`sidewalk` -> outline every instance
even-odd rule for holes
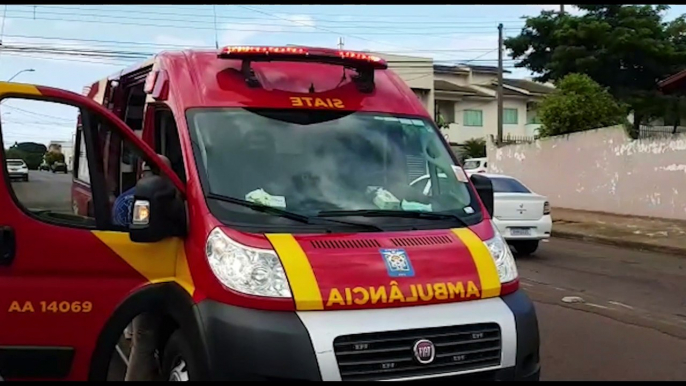
[[[603,213],[582,211],[559,208],[552,208],[553,227],[552,237],[579,239],[638,249],[682,255],[686,258],[686,221],[647,218],[643,217],[632,217]]]

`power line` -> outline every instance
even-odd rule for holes
[[[12,44],[32,45],[41,43],[31,41],[19,40],[14,39],[25,39],[55,41],[60,41],[56,44],[69,45],[76,45],[83,46],[79,43],[91,43],[90,46],[96,47],[100,46],[105,47],[113,46],[115,47],[126,46],[147,47],[160,49],[169,48],[194,48],[211,49],[215,47],[208,45],[197,45],[199,46],[168,43],[142,42],[123,41],[95,39],[89,39],[66,37],[29,35],[8,35],[4,36],[10,38]],[[403,50],[383,51],[388,54],[399,53],[433,53],[484,52],[497,50],[493,48],[476,48],[454,49],[442,49],[429,49]]]
[[[521,18],[506,19],[497,21],[485,20],[475,20],[475,17],[457,17],[439,14],[422,16],[416,15],[390,15],[386,14],[381,15],[345,15],[341,14],[329,15],[310,13],[295,13],[279,11],[277,14],[297,16],[329,16],[340,17],[336,20],[316,18],[312,18],[313,21],[333,23],[339,26],[351,25],[361,22],[370,23],[375,26],[382,24],[412,23],[421,24],[425,27],[444,24],[451,25],[458,23],[468,25],[487,25],[495,27],[499,23],[503,22],[512,23],[523,23]],[[127,9],[123,6],[107,6],[107,9],[78,6],[46,5],[13,5],[13,8],[32,7],[26,10],[20,9],[14,11],[21,12],[33,13],[33,7],[69,11],[69,13],[60,13],[52,11],[41,11],[56,14],[70,15],[72,10],[110,13],[125,13],[129,18],[131,13],[142,14],[174,16],[193,17],[212,19],[214,17],[211,8],[207,8],[208,14],[187,13],[158,11],[147,11],[136,8],[135,10]],[[266,20],[263,18],[244,16],[223,16],[217,12],[217,18],[232,20]],[[347,17],[353,17],[357,20],[340,20]],[[359,20],[361,17],[378,19]],[[184,7],[173,6],[178,9],[189,9]],[[438,21],[437,18],[443,18],[445,21]],[[414,19],[415,21],[401,20],[403,19]],[[395,18],[403,18],[400,20],[390,20]],[[416,21],[417,18],[426,20]],[[432,25],[427,25],[428,21]]]
[[[27,110],[13,106],[5,104],[3,104],[3,108],[9,108],[13,110],[27,114],[33,115],[41,117],[46,117],[51,119],[60,120],[65,120],[72,121],[72,119],[65,118],[61,117],[39,113],[37,113],[33,111]]]
[[[146,27],[169,28],[180,28],[196,30],[215,30],[211,22],[202,22],[191,20],[166,19],[130,16],[126,16],[126,20],[139,20],[167,22],[168,23],[150,23],[122,21],[122,17],[98,14],[42,12],[41,16],[27,16],[17,15],[13,13],[26,13],[26,11],[11,10],[5,18],[11,19],[30,20],[45,20],[52,21],[114,24]],[[458,30],[435,32],[407,32],[401,29],[395,28],[389,32],[365,31],[365,35],[395,35],[445,37],[458,34],[482,34],[486,31],[493,31],[492,27],[466,27],[464,29]],[[269,26],[264,24],[267,20],[260,22],[242,24],[248,26],[265,27],[263,28],[241,28],[217,27],[217,30],[240,32],[283,33],[312,34],[317,31],[304,31],[295,29],[284,31],[283,28],[289,28],[288,25]],[[331,34],[341,34],[341,32],[319,26],[315,22],[307,23],[286,18],[278,18],[285,22],[298,24],[302,27],[324,31]],[[353,26],[338,26],[335,28],[350,28],[358,30],[365,27]],[[388,30],[390,29],[377,26],[367,28],[375,30]],[[66,16],[71,18],[55,17],[44,17],[42,14]],[[358,39],[376,42],[362,37],[354,37]],[[93,18],[106,19],[114,20],[93,20]],[[74,18],[79,16],[89,18],[85,19]]]

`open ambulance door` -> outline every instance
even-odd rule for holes
[[[91,97],[53,88],[13,83],[0,82],[0,143],[0,160],[3,164],[0,181],[0,373],[7,380],[53,379],[58,380],[89,380],[93,357],[103,332],[113,325],[123,331],[130,319],[112,322],[113,316],[133,293],[174,275],[183,241],[175,237],[153,242],[132,242],[128,228],[113,222],[113,211],[103,170],[103,132],[121,137],[131,149],[159,175],[169,180],[182,197],[186,189],[175,173],[117,117]],[[48,138],[64,135],[71,136],[79,116],[80,128],[73,151],[74,166],[71,175],[32,170],[36,159],[59,156],[50,148],[43,156],[40,136]],[[75,212],[71,188],[74,180],[87,179],[90,183],[83,185],[92,199],[92,211],[88,214]],[[51,116],[52,124],[47,131],[17,120],[15,111],[27,111],[37,116]],[[26,183],[11,173],[24,172],[6,167],[7,159],[26,159],[31,177]]]

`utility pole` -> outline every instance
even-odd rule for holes
[[[560,6],[560,15],[562,15],[566,12],[564,10],[564,6],[562,3]]]
[[[214,33],[215,43],[215,47],[218,51],[219,47],[218,42],[217,20],[216,5],[212,5],[213,9],[214,25]]]
[[[503,56],[502,58],[503,50],[503,25],[501,22],[498,26],[498,74],[497,97],[497,144],[500,145],[502,144],[503,131]]]
[[[337,43],[338,49],[343,50],[344,46],[344,41],[343,37],[339,37],[338,40],[338,45]]]

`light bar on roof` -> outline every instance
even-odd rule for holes
[[[231,59],[238,59],[260,61],[289,61],[316,62],[349,66],[354,67],[370,67],[374,69],[386,69],[387,65],[386,61],[380,57],[359,52],[318,48],[296,47],[247,46],[228,46],[221,49],[218,54],[218,58]]]

